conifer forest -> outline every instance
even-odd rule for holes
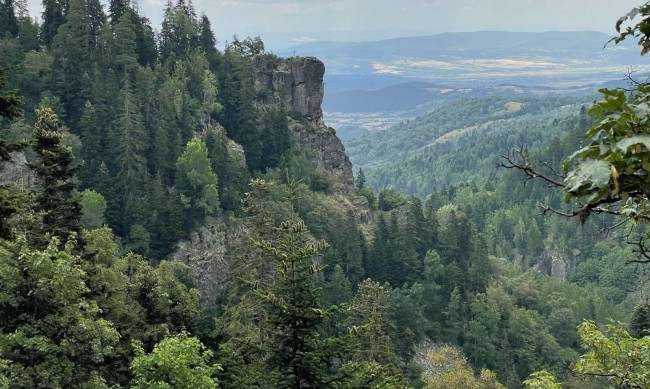
[[[42,0],[40,14],[31,14],[26,0],[0,0],[0,388],[147,388],[336,388],[347,389],[650,388],[650,243],[650,85],[639,77],[624,87],[596,90],[584,95],[486,95],[452,101],[383,131],[369,132],[342,144],[322,109],[325,63],[312,56],[277,57],[260,37],[216,37],[208,16],[197,12],[191,0],[167,2],[160,25],[155,25],[131,0]],[[641,56],[650,50],[650,6],[646,2],[620,18],[612,45],[638,40]]]

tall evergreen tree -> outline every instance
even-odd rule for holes
[[[251,172],[260,169],[261,159],[261,147],[260,136],[257,123],[257,115],[254,105],[254,89],[252,64],[250,60],[234,50],[226,50],[223,56],[222,67],[219,74],[220,89],[220,96],[223,108],[219,116],[220,122],[226,130],[228,136],[244,148],[247,164]]]
[[[98,0],[86,0],[86,5],[88,14],[89,30],[88,39],[89,37],[89,44],[88,42],[90,52],[94,53],[101,43],[102,34],[107,22],[107,18],[100,1]]]
[[[219,53],[216,47],[217,41],[211,26],[209,18],[203,13],[199,22],[199,47],[206,57],[210,65],[210,70],[215,71],[217,70],[219,58]]]
[[[144,189],[147,174],[145,152],[147,146],[146,139],[147,141],[146,133],[141,114],[132,93],[129,81],[125,79],[124,86],[120,93],[120,110],[115,122],[113,124],[113,139],[116,155],[116,160],[118,164],[117,177],[117,183],[121,190],[121,193],[125,196],[139,195]]]
[[[14,4],[14,0],[0,0],[0,38],[7,37],[13,37],[17,36],[19,31],[17,18],[15,13]]]
[[[220,182],[218,189],[220,202],[223,209],[231,211],[238,211],[241,207],[241,202],[247,189],[250,176],[247,168],[243,153],[239,152],[234,143],[228,139],[222,128],[210,128],[206,136],[206,145],[208,149],[208,154],[211,161],[213,170],[219,178]]]
[[[24,112],[19,107],[22,103],[23,99],[15,94],[17,93],[12,90],[6,90],[6,83],[4,70],[0,69],[0,124],[4,121],[11,121],[21,116]],[[9,226],[7,222],[9,217],[18,211],[20,207],[18,198],[0,186],[0,238],[9,239],[11,234]],[[10,153],[21,149],[25,146],[18,143],[6,140],[4,132],[0,129],[0,162],[10,161]]]
[[[133,73],[137,70],[138,62],[136,51],[136,36],[134,27],[130,13],[125,13],[119,20],[119,21],[114,28],[113,52],[116,69],[115,70],[118,75],[126,76],[129,72]]]
[[[638,303],[633,312],[630,319],[629,330],[630,335],[635,338],[641,338],[650,335],[650,303],[647,299]]]
[[[78,180],[75,174],[77,169],[74,165],[74,157],[70,148],[61,145],[62,134],[58,130],[58,119],[55,113],[49,108],[37,109],[37,122],[34,129],[34,143],[33,148],[36,154],[37,160],[32,166],[40,182],[40,189],[37,195],[37,210],[43,212],[43,225],[45,232],[51,236],[56,236],[66,243],[75,234],[79,234],[81,230],[80,222],[81,212],[80,198],[78,192]]]
[[[320,305],[315,277],[319,272],[318,265],[314,263],[313,257],[326,246],[325,242],[309,242],[307,237],[308,231],[303,221],[292,218],[280,225],[282,233],[275,242],[258,242],[259,247],[275,261],[276,278],[267,290],[257,290],[265,303],[270,331],[269,338],[270,356],[267,362],[273,374],[270,378],[275,381],[274,386],[283,388],[328,387],[327,367],[332,356],[320,336],[324,321],[326,310]],[[290,195],[289,201],[295,201],[294,189],[290,184],[288,188]]]
[[[260,139],[262,146],[262,154],[259,168],[262,170],[269,168],[277,167],[291,146],[291,133],[289,129],[287,116],[283,106],[277,108],[273,108],[264,116],[264,127],[261,134]]]
[[[43,10],[42,14],[41,35],[43,42],[49,50],[52,45],[54,38],[58,32],[59,27],[65,22],[68,5],[68,0],[42,0]]]
[[[110,21],[113,26],[117,25],[121,18],[131,10],[130,7],[131,0],[109,0],[108,14]]]
[[[84,91],[88,91],[88,84],[84,85],[85,74],[90,72],[90,24],[85,0],[70,0],[66,22],[59,27],[52,43],[53,65],[53,83],[64,105],[69,120],[74,123],[80,118],[85,98]]]

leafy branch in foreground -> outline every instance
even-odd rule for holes
[[[561,211],[545,205],[541,206],[543,213],[553,213],[569,217],[578,217],[583,224],[590,214],[607,214],[621,217],[636,223],[650,221],[650,86],[639,85],[635,93],[628,95],[625,91],[600,89],[604,99],[594,104],[589,113],[595,122],[585,135],[585,146],[575,152],[564,161],[562,174],[556,172],[546,165],[546,169],[539,169],[531,162],[527,149],[521,148],[503,156],[499,165],[504,168],[521,170],[529,179],[540,179],[565,192],[564,202],[577,202],[570,211]],[[633,243],[639,246],[638,252],[645,258],[643,262],[650,262],[650,250],[641,239]]]

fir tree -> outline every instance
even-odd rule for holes
[[[0,0],[0,39],[6,37],[13,37],[17,36],[19,31],[17,19],[15,13],[14,4],[14,0]]]
[[[74,123],[80,118],[84,101],[84,91],[88,91],[87,82],[84,86],[85,74],[90,70],[90,49],[89,45],[90,37],[88,11],[84,0],[70,0],[70,7],[66,21],[58,29],[52,44],[53,66],[53,82],[58,91],[58,95],[62,101],[69,119]]]
[[[43,8],[41,30],[41,38],[48,49],[50,48],[59,28],[65,21],[68,4],[68,0],[43,0],[42,2]]]
[[[313,260],[314,256],[327,246],[325,242],[309,242],[307,228],[302,220],[292,218],[280,224],[280,237],[274,242],[257,242],[258,246],[275,261],[275,279],[268,289],[259,289],[258,294],[264,301],[268,317],[270,354],[267,362],[275,380],[274,386],[280,388],[326,387],[328,382],[327,369],[331,355],[320,335],[327,310],[321,306],[318,297],[318,290],[315,278],[319,271],[318,265]],[[295,187],[289,184],[288,188],[291,205],[296,200]]]
[[[366,186],[366,179],[365,174],[362,168],[360,167],[359,167],[356,178],[355,179],[355,189],[358,194],[362,192],[362,191]]]
[[[33,148],[38,159],[32,166],[40,182],[41,187],[37,195],[37,210],[43,212],[43,227],[47,234],[60,238],[62,242],[66,242],[75,235],[80,234],[81,228],[79,220],[81,216],[81,207],[77,191],[78,181],[75,174],[77,169],[74,165],[74,157],[71,150],[61,144],[62,135],[58,130],[58,119],[55,113],[49,108],[37,109],[37,122],[34,129],[34,141]]]
[[[646,298],[646,300],[638,303],[634,309],[630,319],[629,330],[631,336],[635,338],[641,338],[650,335],[650,302]]]

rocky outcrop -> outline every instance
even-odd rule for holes
[[[255,86],[257,104],[262,109],[268,106],[284,107],[291,118],[290,126],[303,147],[308,149],[314,169],[323,169],[331,173],[338,184],[338,189],[344,193],[351,193],[353,189],[353,178],[352,165],[346,153],[344,147],[333,128],[325,126],[323,118],[322,105],[324,90],[323,78],[325,70],[324,64],[316,58],[309,57],[280,58],[270,55],[265,55],[254,58]]]
[[[325,66],[320,60],[310,57],[279,58],[269,55],[265,55],[254,58],[255,82],[255,90],[258,104],[284,105],[287,109],[299,113],[308,120],[314,123],[323,124],[322,102],[324,94],[324,86],[323,79],[325,71]]]
[[[33,187],[35,183],[35,178],[32,171],[29,167],[25,154],[22,152],[10,152],[10,160],[5,162],[0,162],[0,185],[12,184],[27,188]]]
[[[537,263],[533,268],[534,271],[551,276],[552,278],[564,281],[567,277],[568,272],[570,268],[570,262],[566,255],[556,247],[552,249],[548,248],[542,252]]]
[[[204,301],[213,301],[229,286],[232,272],[232,260],[229,250],[234,245],[246,234],[243,224],[234,219],[229,219],[227,224],[224,219],[202,227],[192,233],[189,239],[179,242],[176,251],[172,256],[173,259],[183,262],[188,265],[191,277],[195,281]]]
[[[362,197],[355,198],[347,195],[354,192],[352,166],[346,154],[345,149],[334,129],[325,125],[321,106],[324,92],[323,78],[325,70],[324,64],[315,57],[282,59],[268,54],[254,58],[256,104],[261,111],[273,107],[283,107],[287,112],[289,126],[296,138],[305,149],[314,171],[323,171],[335,181],[333,188],[341,206],[351,209],[358,221],[363,224],[370,223],[371,213],[366,199]],[[179,243],[173,258],[187,264],[205,302],[208,303],[221,294],[229,286],[233,272],[237,244],[246,234],[246,229],[242,221],[232,218],[226,223],[225,219],[199,229],[186,240]],[[243,157],[243,150],[234,143],[235,150],[229,150]],[[356,199],[352,203],[348,198]]]

